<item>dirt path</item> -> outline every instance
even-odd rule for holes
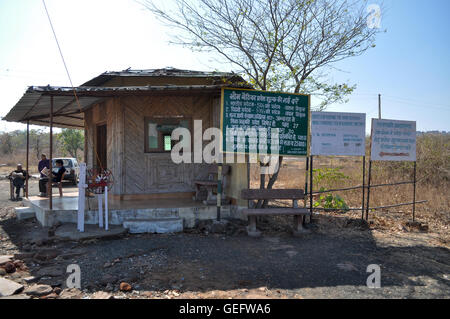
[[[231,222],[223,233],[214,233],[198,230],[172,235],[136,235],[106,240],[82,242],[50,242],[47,231],[32,220],[19,222],[15,219],[12,207],[19,204],[1,201],[0,214],[0,255],[23,254],[15,258],[24,260],[25,266],[4,277],[21,283],[26,276],[35,276],[38,283],[64,288],[66,267],[70,264],[78,264],[81,269],[81,291],[59,297],[90,297],[95,291],[107,291],[118,298],[345,298],[450,298],[450,256],[448,247],[444,246],[433,233],[410,232],[396,233],[369,229],[354,219],[318,216],[308,226],[311,232],[302,238],[291,237],[286,230],[288,221],[275,219],[260,224],[265,236],[258,239],[246,237],[243,223]],[[381,288],[368,288],[366,268],[370,263],[381,266]],[[128,282],[134,290],[128,293],[119,291],[120,282]]]

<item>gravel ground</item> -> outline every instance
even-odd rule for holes
[[[15,218],[12,207],[20,204],[2,200],[0,204],[0,255],[11,255],[21,253],[15,259],[24,260],[24,265],[3,277],[24,284],[26,290],[30,284],[23,282],[24,277],[35,276],[38,283],[64,288],[56,298],[91,298],[95,292],[105,291],[117,298],[335,298],[450,298],[450,250],[431,232],[404,232],[390,233],[370,228],[356,220],[344,217],[315,216],[312,223],[307,225],[311,232],[302,238],[291,237],[287,231],[289,223],[284,219],[274,218],[266,220],[259,225],[264,235],[257,239],[247,237],[244,232],[244,223],[231,221],[220,233],[211,233],[208,225],[180,234],[165,234],[127,235],[120,238],[79,242],[53,242],[48,236],[48,230],[41,227],[33,220],[19,222]],[[81,269],[81,291],[64,289],[66,277],[64,273],[68,264],[78,264]],[[381,268],[381,288],[375,289],[366,287],[366,269],[369,264],[378,264]],[[126,293],[119,290],[120,282],[129,283],[133,290]],[[1,195],[4,199],[4,183],[0,182]]]

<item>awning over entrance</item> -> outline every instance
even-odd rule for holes
[[[50,126],[51,95],[53,97],[53,126],[63,128],[75,128],[80,129],[84,128],[84,116],[75,100],[72,88],[52,87],[37,87],[31,86],[17,103],[3,119],[7,121],[14,122],[27,123],[28,120],[30,124]],[[96,103],[103,98],[97,97],[88,97],[80,96],[79,101],[82,110],[87,108],[91,105]]]
[[[51,100],[53,96],[53,126],[63,128],[73,128],[80,129],[84,128],[84,116],[83,112],[93,105],[108,97],[130,95],[142,95],[165,94],[176,91],[182,93],[195,91],[220,93],[220,89],[226,85],[176,85],[154,86],[109,87],[92,87],[82,86],[73,88],[69,87],[41,86],[30,86],[22,97],[3,119],[7,121],[33,124],[38,125],[50,126]],[[74,89],[78,98],[80,104],[79,107],[74,96]],[[234,87],[244,87],[241,85],[228,85]]]

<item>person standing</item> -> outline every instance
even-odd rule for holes
[[[48,176],[42,173],[42,172],[45,168],[49,169],[50,167],[50,161],[47,159],[45,154],[41,154],[41,159],[38,164],[38,170],[40,174],[39,186],[39,190],[40,192],[39,196],[44,197],[48,196],[47,195],[47,188]]]

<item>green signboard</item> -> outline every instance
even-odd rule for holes
[[[226,153],[267,154],[276,154],[290,156],[308,156],[308,132],[310,96],[301,94],[291,94],[242,89],[224,89],[222,91],[221,117],[222,143],[222,151]]]

